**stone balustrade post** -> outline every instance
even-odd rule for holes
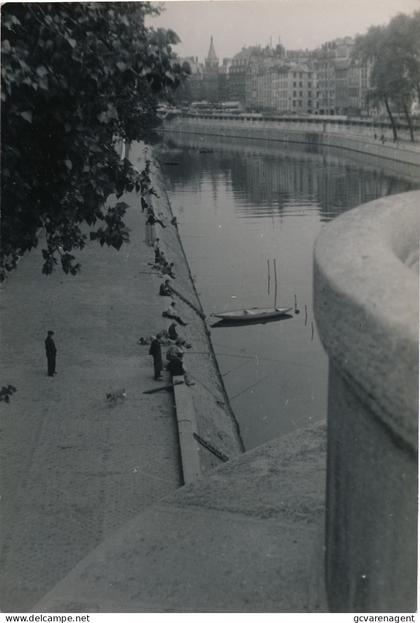
[[[375,200],[346,213],[325,227],[315,244],[314,294],[315,314],[320,336],[329,357],[328,446],[325,574],[329,607],[332,612],[414,612],[416,608],[417,580],[417,484],[418,394],[418,248],[420,218],[420,190]]]

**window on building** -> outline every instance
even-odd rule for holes
[[[293,82],[293,87],[296,87],[296,81]]]
[[[293,91],[293,97],[296,97],[296,91]]]
[[[293,100],[293,107],[296,107],[296,102],[297,101]]]

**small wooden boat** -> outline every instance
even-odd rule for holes
[[[164,161],[164,165],[171,166],[177,166],[181,163],[178,161]]]
[[[213,149],[209,148],[200,148],[199,151],[201,153],[213,153]]]
[[[260,321],[266,319],[278,317],[286,315],[291,311],[292,307],[280,307],[262,308],[254,307],[245,309],[229,311],[211,314],[211,316],[218,318],[226,322],[228,322]]]

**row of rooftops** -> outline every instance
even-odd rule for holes
[[[222,72],[232,72],[243,71],[251,65],[272,66],[274,70],[280,72],[289,71],[293,63],[299,66],[299,71],[311,71],[311,65],[332,61],[337,69],[347,69],[351,63],[351,50],[355,41],[350,37],[340,38],[323,44],[320,48],[313,50],[287,50],[279,43],[274,47],[248,46],[244,47],[232,58],[224,58],[221,66],[216,53],[213,37],[211,35],[209,51],[203,66],[196,57],[189,57],[182,59],[190,64],[192,74],[199,73],[206,69],[218,70]]]

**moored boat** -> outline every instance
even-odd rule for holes
[[[254,308],[249,308],[237,310],[233,310],[217,313],[212,313],[211,316],[215,317],[227,322],[262,320],[286,315],[291,311],[292,307],[278,307],[264,308],[252,307]]]

